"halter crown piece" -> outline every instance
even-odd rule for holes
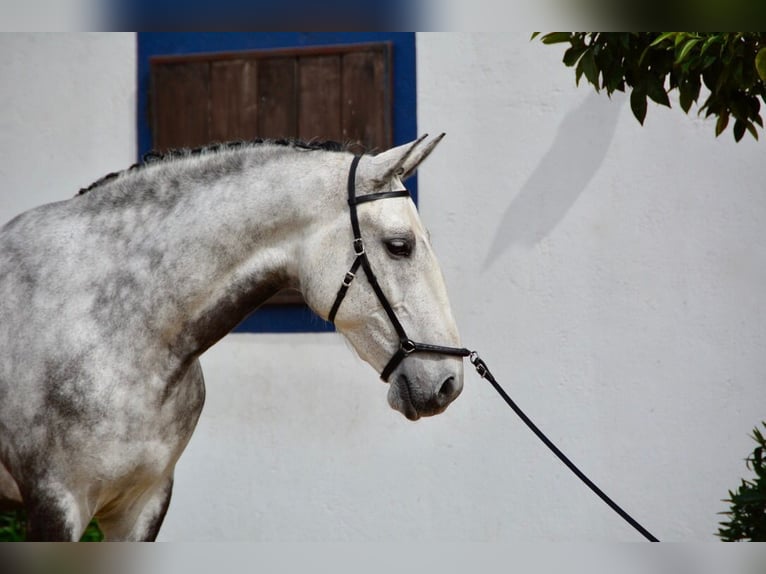
[[[414,353],[427,353],[461,357],[468,357],[472,352],[465,348],[448,347],[416,342],[408,337],[396,314],[381,288],[371,266],[365,250],[361,234],[357,212],[357,204],[383,199],[398,197],[408,197],[409,193],[406,189],[402,190],[375,193],[356,197],[355,187],[356,170],[361,157],[357,155],[353,160],[350,167],[348,181],[348,199],[353,237],[353,247],[356,257],[351,267],[345,276],[329,314],[329,319],[333,324],[336,315],[361,265],[369,283],[390,320],[399,338],[399,347],[383,369],[380,376],[383,381],[387,381],[391,374],[406,357]]]

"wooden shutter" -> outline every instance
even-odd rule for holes
[[[151,122],[154,148],[160,151],[183,147],[194,147],[217,141],[259,138],[277,138],[320,139],[358,142],[368,148],[389,148],[392,140],[391,117],[391,78],[390,45],[383,43],[320,48],[178,56],[156,56],[151,59]]]
[[[156,56],[151,58],[150,119],[154,148],[159,151],[178,148],[203,146],[209,143],[260,138],[294,138],[308,141],[314,139],[357,143],[365,149],[387,150],[392,145],[392,125],[391,46],[386,43],[329,47],[175,56]],[[270,304],[304,304],[297,293],[283,292],[271,299]]]

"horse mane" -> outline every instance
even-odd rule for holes
[[[108,173],[88,186],[80,189],[77,195],[82,195],[96,189],[123,174],[140,169],[148,165],[206,154],[246,148],[251,148],[266,144],[281,146],[288,148],[317,151],[342,152],[352,150],[359,153],[360,144],[356,142],[349,142],[343,143],[326,140],[312,140],[308,142],[296,139],[258,139],[232,141],[220,143],[214,143],[200,147],[171,149],[164,152],[152,150],[144,154],[140,162],[135,163],[128,168],[120,171]]]

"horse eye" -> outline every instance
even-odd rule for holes
[[[405,239],[391,239],[384,242],[387,250],[392,256],[399,257],[409,257],[412,252],[412,247],[409,241]]]

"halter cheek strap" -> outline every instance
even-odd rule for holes
[[[470,356],[470,350],[463,348],[447,347],[415,342],[408,337],[396,314],[381,288],[368,260],[361,234],[356,205],[381,199],[399,197],[409,197],[407,189],[370,194],[359,197],[356,196],[355,187],[356,172],[361,156],[355,156],[350,167],[348,181],[348,199],[353,237],[353,247],[356,257],[351,267],[345,276],[337,294],[329,315],[330,322],[334,323],[337,312],[358,272],[360,265],[380,303],[387,315],[399,338],[399,347],[384,368],[380,375],[382,380],[387,381],[391,374],[407,356],[413,353],[429,353],[463,357]]]

